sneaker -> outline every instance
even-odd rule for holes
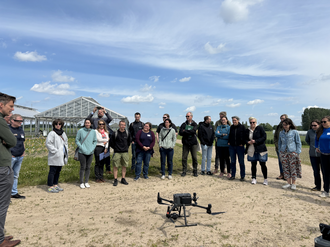
[[[144,176],[145,179],[149,179],[149,177],[148,176]]]
[[[17,194],[11,196],[11,198],[20,199],[25,199],[25,196],[22,196],[17,193]]]
[[[296,190],[296,185],[294,184],[292,184],[291,187],[292,190]]]
[[[235,177],[230,177],[229,180],[235,180]]]
[[[116,180],[115,178],[113,185],[113,186],[117,186],[118,182],[117,178]]]
[[[168,175],[168,179],[171,180],[172,178],[172,176],[170,175]]]
[[[201,171],[201,175],[205,175],[205,171]]]
[[[51,193],[59,193],[58,189],[57,191],[56,188],[52,187],[50,187],[49,189],[48,187],[48,192]]]
[[[328,197],[329,197],[329,193],[325,192],[324,190],[319,196],[323,198]]]
[[[245,181],[245,178],[240,178],[240,181]]]
[[[186,172],[182,172],[181,175],[182,177],[186,176]]]
[[[162,175],[161,178],[163,181],[165,179],[165,175]]]
[[[287,184],[281,187],[284,189],[287,189],[291,187],[291,184]]]
[[[137,176],[134,178],[134,181],[140,180],[138,179],[141,177]]]
[[[258,181],[254,178],[253,177],[251,184],[256,184],[257,182]]]
[[[322,189],[320,189],[316,187],[315,187],[310,190],[315,191],[320,191]]]
[[[122,184],[127,185],[128,185],[128,183],[125,178],[122,178],[121,181]]]
[[[263,185],[268,185],[268,180],[266,179],[264,179]]]
[[[91,188],[90,187],[89,183],[85,183],[85,187],[87,188]]]
[[[64,189],[57,185],[55,185],[55,189],[59,191],[64,191]]]
[[[214,174],[210,171],[209,171],[205,174],[209,175],[213,175]]]
[[[81,189],[85,189],[86,188],[84,183],[81,183],[80,186]]]
[[[194,177],[198,177],[198,175],[197,171],[194,171],[193,174]]]

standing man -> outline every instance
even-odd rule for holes
[[[15,147],[17,141],[15,137],[11,132],[4,117],[9,115],[14,109],[14,103],[17,99],[15,97],[0,93],[0,246],[14,246],[18,245],[22,241],[18,240],[10,240],[14,237],[10,236],[5,237],[4,232],[4,228],[7,212],[10,202],[11,195],[11,191],[13,186],[13,171],[11,167],[11,160],[12,156],[9,148]]]
[[[200,122],[199,124],[198,133],[198,137],[200,141],[202,150],[202,158],[201,171],[201,175],[205,175],[205,161],[207,161],[207,175],[213,175],[210,169],[211,169],[211,162],[212,156],[213,142],[215,138],[215,132],[213,127],[211,124],[211,117],[209,116],[205,116],[204,118],[204,122]]]
[[[108,130],[110,136],[112,132],[113,132],[110,127],[109,125],[110,123],[113,119],[109,114],[110,113],[106,112],[104,107],[96,107],[92,110],[94,111],[88,115],[87,118],[92,120],[91,124],[92,124],[91,128],[93,129],[97,129],[98,125],[98,121],[102,119],[103,120],[105,121],[107,130]],[[111,174],[110,159],[106,159],[106,163],[105,164],[106,168],[106,172],[107,174]],[[93,116],[98,109],[98,118],[93,118]],[[105,114],[106,118],[103,118]]]
[[[285,180],[284,178],[284,174],[281,161],[280,158],[278,148],[279,135],[282,130],[283,130],[283,126],[282,124],[285,119],[289,117],[288,116],[287,114],[282,114],[280,117],[281,122],[280,122],[276,128],[274,135],[274,142],[276,151],[278,158],[280,174],[280,176],[275,179],[281,179]]]
[[[25,152],[25,148],[24,144],[25,138],[25,134],[21,126],[21,125],[23,121],[22,116],[18,114],[14,114],[11,118],[11,123],[9,127],[11,131],[16,138],[17,139],[17,143],[15,147],[11,148],[12,159],[11,162],[11,167],[14,173],[14,181],[11,194],[11,198],[20,199],[25,199],[25,196],[22,196],[18,194],[17,186],[18,184],[18,179],[21,166]]]
[[[214,173],[218,173],[218,170],[220,162],[220,155],[218,149],[216,148],[215,166],[215,170]],[[222,125],[221,120],[223,117],[227,117],[227,115],[226,111],[221,111],[219,114],[220,118],[217,122],[216,120],[215,126],[215,130],[216,130],[218,126]],[[227,122],[228,120],[228,125],[231,125],[230,121],[228,119]],[[217,139],[216,137],[216,141],[217,143]],[[216,146],[216,144],[214,145]]]
[[[114,181],[113,186],[117,186],[118,184],[117,176],[118,174],[118,169],[121,165],[122,167],[122,176],[121,183],[125,185],[128,185],[127,181],[125,180],[126,170],[129,164],[129,156],[128,151],[131,141],[130,135],[128,131],[126,129],[126,124],[123,120],[119,122],[119,129],[115,132],[112,133],[110,140],[110,145],[114,150],[113,162],[114,164]]]
[[[187,160],[189,152],[190,152],[192,157],[193,163],[193,176],[197,177],[198,176],[197,171],[197,148],[198,142],[196,137],[196,133],[198,126],[196,122],[192,120],[193,116],[194,115],[190,112],[189,111],[186,115],[186,119],[188,119],[180,126],[180,130],[179,133],[182,137],[183,150],[182,153],[182,161],[183,171],[181,175],[182,177],[186,176],[187,168]]]
[[[136,142],[135,138],[136,134],[138,131],[143,129],[144,125],[144,123],[140,121],[141,115],[139,112],[136,112],[134,116],[135,116],[135,121],[130,124],[129,129],[129,130],[131,137],[132,145],[131,143],[132,155],[132,159],[131,170],[134,171],[136,166]]]

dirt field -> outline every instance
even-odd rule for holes
[[[319,197],[320,192],[312,192],[313,182],[312,170],[310,166],[303,165],[302,170],[303,178],[298,180],[296,191],[281,189],[285,182],[276,180],[278,173],[278,167],[277,160],[272,158],[267,162],[269,186],[264,186],[259,165],[258,169],[257,186],[250,183],[251,176],[250,163],[246,161],[246,181],[241,183],[238,179],[232,181],[216,176],[202,176],[194,177],[189,173],[184,179],[178,174],[174,174],[173,180],[162,180],[158,177],[152,177],[148,180],[141,179],[135,182],[129,177],[127,186],[120,184],[116,187],[112,186],[113,179],[103,184],[97,184],[91,181],[91,189],[80,189],[78,183],[60,185],[66,190],[57,194],[46,193],[47,186],[27,187],[20,189],[21,194],[26,196],[26,200],[12,200],[8,213],[6,224],[7,233],[22,241],[21,246],[165,246],[303,246],[314,246],[314,238],[320,235],[319,228],[319,222],[329,224],[330,202],[329,198],[324,199]],[[167,206],[157,204],[156,198],[159,191],[164,198],[172,199],[174,193],[197,193],[199,205],[212,204],[212,212],[225,211],[224,215],[207,215],[203,209],[188,207],[189,214],[188,223],[197,223],[197,226],[191,227],[176,228],[175,225],[182,225],[184,219],[180,219],[174,224],[165,217]]]

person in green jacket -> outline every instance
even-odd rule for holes
[[[10,203],[11,193],[12,188],[14,180],[14,175],[11,166],[12,155],[10,149],[16,145],[17,141],[16,137],[12,133],[7,124],[4,117],[10,115],[14,108],[15,97],[2,93],[0,93],[0,246],[14,246],[20,243],[20,240],[10,240],[14,237],[10,236],[5,237],[4,231],[4,227],[6,219],[7,211]]]
[[[75,141],[79,149],[78,152],[80,164],[80,187],[81,189],[90,188],[90,186],[88,182],[90,173],[90,169],[93,158],[94,150],[97,144],[97,139],[95,130],[91,128],[91,119],[87,118],[84,122],[84,128],[80,129],[77,133],[77,135]],[[84,178],[85,175],[85,180]]]

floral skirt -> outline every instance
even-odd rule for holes
[[[301,162],[298,154],[291,153],[287,152],[280,152],[280,157],[284,174],[284,178],[287,179],[291,178],[294,180],[295,180],[302,177],[301,174]]]

